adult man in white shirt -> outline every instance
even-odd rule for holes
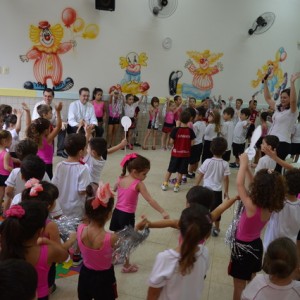
[[[43,92],[43,100],[36,103],[33,110],[32,115],[32,121],[38,118],[40,118],[40,116],[37,111],[38,106],[41,105],[48,105],[52,107],[52,118],[50,121],[53,126],[57,125],[56,124],[56,114],[55,105],[53,102],[54,95],[54,91],[50,88],[46,88]],[[57,140],[57,155],[60,156],[65,157],[67,156],[64,151],[64,141],[66,133],[66,126],[63,126],[58,135]]]
[[[68,116],[68,130],[67,128],[68,133],[76,133],[82,131],[85,125],[92,125],[95,130],[96,136],[102,137],[103,132],[103,128],[98,127],[98,123],[97,119],[95,115],[94,108],[92,104],[88,102],[90,94],[89,89],[84,87],[79,90],[79,99],[71,103],[69,107]]]

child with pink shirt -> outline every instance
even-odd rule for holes
[[[106,121],[106,110],[105,103],[102,99],[103,94],[103,90],[100,88],[95,88],[93,91],[93,98],[92,102],[97,120],[98,122],[98,126],[101,127]]]

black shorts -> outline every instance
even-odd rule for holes
[[[203,163],[206,159],[214,157],[213,156],[213,155],[211,151],[210,152],[211,141],[209,140],[204,140],[203,149],[201,162]]]
[[[8,179],[9,175],[1,175],[0,173],[0,186],[6,186],[5,181]]]
[[[171,156],[170,163],[169,162],[168,172],[172,173],[176,173],[177,172],[181,174],[187,174],[188,172],[189,157],[177,157]]]
[[[248,281],[252,279],[252,274],[261,271],[262,267],[263,247],[262,240],[259,238],[255,240],[250,242],[237,241],[237,242],[252,247],[248,250],[244,251],[241,249],[239,249],[239,253],[235,255],[231,254],[231,259],[228,268],[228,275],[229,275],[235,278]]]
[[[194,145],[191,147],[191,155],[189,160],[189,164],[195,164],[199,162],[200,160],[201,155],[202,153],[203,145],[201,142],[200,144]]]
[[[112,118],[114,117],[109,117],[108,124],[109,125],[115,125],[120,124],[120,117]]]
[[[95,299],[101,300],[99,299],[112,300],[118,298],[116,280],[113,265],[110,269],[98,271],[89,269],[83,264],[80,271],[78,282],[78,299],[82,300],[91,299]]]
[[[136,127],[136,120],[134,117],[129,119],[131,119],[131,127],[130,125],[129,129],[135,129]]]
[[[221,204],[222,204],[223,200],[222,199],[222,191],[213,191],[214,193],[214,200],[212,205],[211,210],[212,211],[216,208]],[[220,221],[221,219],[221,215],[219,218],[214,221]]]
[[[124,212],[116,208],[115,208],[113,212],[112,218],[111,220],[109,229],[112,231],[118,231],[124,229],[124,227],[130,225],[133,227],[135,226],[135,215],[134,213],[130,213]]]
[[[250,126],[249,126],[247,131],[246,138],[247,139],[251,138],[253,133],[255,129],[255,125],[254,124],[250,124]]]
[[[162,132],[165,133],[170,133],[175,126],[174,127],[174,123],[170,124],[171,123],[167,123],[165,122],[163,126]]]
[[[245,147],[245,143],[241,144],[232,143],[233,156],[234,155],[237,159],[243,152],[244,154]]]
[[[147,128],[148,129],[158,130],[158,126],[156,129],[155,124],[152,124],[152,121],[149,120]]]
[[[297,241],[300,241],[300,232],[299,230],[297,237]]]
[[[226,150],[222,157],[223,159],[224,160],[228,162],[230,161],[231,155],[231,150],[227,150],[227,152]]]
[[[300,154],[300,143],[292,143],[291,146],[291,152],[290,150],[291,153],[289,154],[294,155]]]
[[[98,122],[99,123],[103,123],[103,117],[96,117]]]

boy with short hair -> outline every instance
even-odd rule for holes
[[[243,108],[240,114],[240,118],[236,125],[235,125],[233,133],[233,141],[232,146],[233,154],[235,157],[235,162],[230,164],[228,165],[232,168],[239,168],[239,155],[243,153],[245,149],[245,148],[247,129],[249,125],[250,124],[248,120],[250,115],[250,110],[247,108]]]
[[[188,110],[184,110],[180,116],[180,127],[176,127],[171,131],[170,138],[170,143],[174,144],[173,149],[172,147],[171,157],[167,173],[166,173],[164,182],[161,186],[162,191],[166,191],[168,188],[168,183],[172,173],[177,173],[177,181],[174,187],[174,192],[178,192],[180,183],[183,175],[188,173],[188,167],[191,150],[191,146],[194,144],[195,134],[193,130],[187,126],[191,119],[191,115]]]
[[[259,170],[264,169],[270,169],[274,170],[276,166],[276,162],[269,156],[267,155],[263,155],[259,160],[257,165],[255,169],[255,175]],[[262,143],[262,149],[266,147],[271,150],[274,151],[278,147],[279,143],[279,138],[276,136],[272,135],[268,135],[264,137]],[[262,152],[264,152],[263,149]]]
[[[227,148],[222,158],[226,161],[229,162],[230,160],[232,143],[233,141],[233,137],[234,125],[232,119],[234,115],[234,110],[232,107],[228,107],[224,109],[223,114],[223,123],[221,132],[222,136],[226,139],[227,143]]]
[[[239,120],[240,116],[241,108],[243,104],[243,100],[239,98],[237,99],[236,100],[235,107],[235,111],[234,115],[233,120],[234,125],[236,125]]]
[[[228,194],[229,184],[229,180],[230,170],[228,162],[222,159],[222,156],[225,152],[227,148],[227,141],[222,137],[217,137],[212,140],[211,144],[210,149],[213,155],[213,157],[205,160],[198,170],[199,174],[196,178],[195,185],[199,185],[203,178],[203,186],[209,188],[214,191],[214,201],[210,211],[212,211],[219,206],[222,202],[222,181],[224,181],[224,198],[229,198]],[[212,231],[212,236],[218,236],[220,231],[220,223],[221,217],[216,219],[215,224]]]

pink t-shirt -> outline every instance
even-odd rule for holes
[[[117,209],[124,212],[131,213],[135,213],[137,205],[139,191],[136,190],[136,186],[141,181],[137,179],[133,181],[129,187],[125,188],[124,188],[120,186],[120,181],[123,180],[119,178],[117,192],[118,190],[118,198],[116,206]]]
[[[4,168],[4,156],[5,156],[7,152],[5,149],[0,152],[0,175],[3,175],[7,176],[11,173],[5,169]],[[13,168],[13,162],[11,158],[10,158],[9,162],[9,166]]]
[[[48,296],[48,274],[50,267],[48,264],[48,246],[43,244],[40,248],[40,256],[36,265],[35,266],[36,271],[38,276],[38,283],[37,290],[38,298],[42,298]]]
[[[42,142],[42,147],[39,149],[38,150],[37,154],[45,163],[46,164],[52,164],[53,160],[54,149],[53,144],[48,144],[47,140],[44,136]]]
[[[100,118],[103,117],[104,113],[104,104],[105,104],[102,100],[100,103],[95,101],[95,100],[91,103],[93,103],[93,105],[96,117]]]
[[[80,224],[78,227],[77,233],[77,237],[78,245],[82,254],[83,260],[84,265],[89,269],[98,271],[111,269],[112,263],[112,259],[113,249],[111,246],[111,233],[105,233],[105,236],[102,247],[99,249],[93,249],[88,247],[84,245],[81,239],[81,236],[84,229],[88,225],[84,224]]]
[[[166,113],[165,120],[164,122],[169,124],[173,124],[174,122],[174,113],[173,111],[169,111],[167,112]]]
[[[246,210],[244,209],[240,218],[240,220],[238,224],[237,234],[236,235],[237,239],[241,241],[248,242],[253,241],[259,238],[262,230],[265,225],[268,221],[261,221],[261,208],[257,207],[255,213],[252,217],[248,218],[246,214]]]

